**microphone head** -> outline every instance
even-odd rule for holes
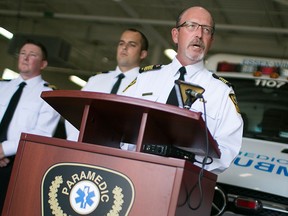
[[[185,92],[188,98],[190,96],[197,98],[203,98],[202,94],[199,93],[191,89],[187,89],[186,91],[185,89]]]
[[[190,110],[191,105],[199,98],[201,98],[205,90],[204,88],[196,84],[191,83],[180,80],[175,80],[175,85],[176,93],[179,105],[179,107],[184,108],[188,108],[188,106]]]

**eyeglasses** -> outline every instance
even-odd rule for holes
[[[202,32],[206,35],[213,35],[214,33],[214,27],[206,25],[202,25],[198,23],[189,21],[185,21],[185,22],[175,27],[178,28],[185,27],[188,31],[192,32],[197,30],[199,27],[200,25],[202,29]]]

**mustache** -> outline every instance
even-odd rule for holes
[[[189,44],[189,46],[198,46],[203,49],[205,49],[205,45],[201,39],[197,38],[193,39]]]

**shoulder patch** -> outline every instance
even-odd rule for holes
[[[218,76],[214,73],[211,75],[216,79],[220,80],[221,81],[230,87],[233,87],[233,85],[228,81],[223,78]]]
[[[48,87],[54,90],[57,90],[57,87],[54,85],[52,85],[48,83],[44,83],[44,86],[47,87]]]
[[[235,106],[237,112],[240,113],[240,109],[238,105],[237,98],[236,100],[236,95],[231,93],[230,95],[229,93],[229,96]]]
[[[145,72],[153,70],[158,70],[162,68],[162,64],[159,64],[155,65],[151,65],[143,67],[139,69],[139,73]]]

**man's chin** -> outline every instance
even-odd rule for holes
[[[202,52],[203,53],[195,54],[195,53],[191,56],[191,60],[195,61],[193,62],[198,62],[203,60],[204,58],[204,53]]]

